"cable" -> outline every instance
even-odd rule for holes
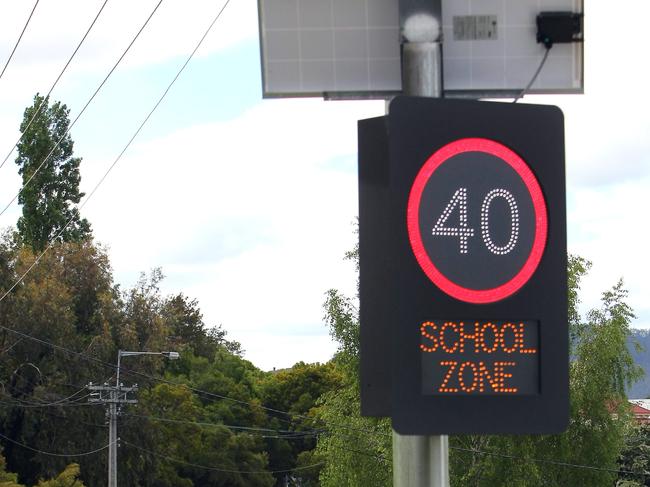
[[[145,418],[156,421],[189,424],[200,426],[220,426],[236,430],[242,430],[245,432],[257,431],[266,432],[289,433],[280,435],[258,435],[264,439],[286,439],[284,440],[294,439],[298,440],[307,438],[311,436],[326,436],[331,434],[325,430],[310,432],[293,432],[286,430],[276,430],[264,428],[259,428],[234,426],[223,424],[167,419],[135,414],[123,413],[121,416],[141,418]],[[344,448],[337,445],[330,445],[331,448],[347,451],[367,456],[385,462],[386,457],[362,451],[349,448]],[[296,433],[295,437],[290,433]]]
[[[263,410],[280,414],[294,418],[298,418],[303,420],[316,421],[316,419],[306,416],[260,405],[218,394],[192,387],[186,384],[179,383],[162,378],[158,378],[153,376],[121,367],[121,373],[125,375],[129,375],[140,377],[157,382],[175,386],[182,386],[199,395],[225,400],[250,407],[258,407]],[[22,332],[0,325],[0,329],[13,333],[21,337],[74,356],[115,370],[117,365],[96,358],[38,338]],[[355,427],[336,425],[351,430],[366,433],[374,433],[373,431]]]
[[[92,423],[80,420],[77,416],[73,417],[64,416],[58,415],[49,411],[45,410],[40,410],[39,413],[56,418],[62,419],[74,422],[75,426],[81,424],[97,428],[108,429],[108,425],[104,424]]]
[[[80,397],[73,401],[68,401],[65,399],[58,401],[48,403],[46,402],[40,402],[32,401],[16,398],[10,395],[8,399],[13,399],[14,402],[0,401],[5,404],[12,404],[19,407],[30,408],[58,407],[61,406],[85,406],[89,404],[95,404],[93,403],[86,403],[81,401],[89,397],[90,397],[90,393]]]
[[[552,46],[546,47],[546,49],[543,57],[541,62],[529,83],[514,99],[512,103],[515,103],[527,93],[530,89],[536,80],[546,62]]]
[[[291,418],[323,423],[323,421],[303,415],[280,410],[236,399],[223,395],[206,391],[184,384],[153,376],[121,367],[121,373],[124,375],[130,375],[165,384],[175,386],[182,386],[198,395],[212,399],[215,398],[250,407],[257,407],[266,411],[281,414]],[[19,336],[36,342],[48,347],[103,366],[115,370],[117,365],[115,365],[85,354],[52,343],[13,329],[0,325],[0,329],[6,330]],[[376,432],[362,428],[357,428],[346,425],[335,425],[338,427],[352,431],[370,434],[375,434]],[[293,421],[276,418],[280,420],[291,424]]]
[[[87,387],[84,386],[69,396],[65,397],[53,402],[46,402],[26,401],[16,398],[21,402],[28,404],[45,406],[54,405],[65,403],[73,403],[78,402],[83,399],[90,396],[90,393],[78,398],[73,401],[72,399],[79,394],[83,392],[87,391]],[[54,394],[52,391],[44,391],[47,393]],[[15,398],[10,394],[8,395],[12,398]],[[39,399],[38,397],[33,399]]]
[[[227,473],[244,474],[263,474],[267,473],[271,474],[282,473],[286,473],[309,469],[324,465],[326,462],[319,462],[308,466],[298,467],[292,469],[272,470],[248,471],[230,469],[218,467],[212,467],[196,464],[154,452],[124,440],[121,440],[121,442],[136,449],[153,456],[157,457],[176,463],[196,468],[207,470]]]
[[[110,443],[98,449],[86,452],[76,453],[65,453],[65,454],[49,452],[37,449],[12,439],[0,433],[0,437],[7,441],[26,449],[37,453],[49,456],[60,457],[78,457],[91,455],[99,452],[108,448],[113,443]]]
[[[7,161],[22,138],[24,134],[31,126],[33,122],[40,112],[45,102],[49,97],[78,51],[98,19],[108,1],[109,0],[105,0],[86,32],[56,79],[34,113],[32,117],[18,139],[2,162],[0,164],[0,170]]]
[[[253,427],[231,425],[225,424],[173,419],[156,417],[144,415],[128,413],[123,413],[123,416],[147,419],[152,421],[161,422],[167,422],[177,424],[184,424],[211,427],[224,427],[233,430],[237,430],[245,432],[276,433],[275,436],[267,435],[269,436],[259,435],[263,438],[288,439],[299,439],[317,436],[324,433],[326,430],[315,431],[295,431]]]
[[[88,402],[69,403],[55,404],[35,404],[25,403],[13,401],[4,401],[0,400],[0,404],[4,407],[10,407],[26,409],[40,409],[52,407],[90,407],[101,406],[104,405],[100,403]]]
[[[19,191],[0,212],[0,217],[9,208],[44,165],[70,131],[109,78],[128,52],[158,9],[163,0],[159,0],[147,19],[130,43],[106,76],[86,103],[80,112],[57,141],[55,145],[37,168],[23,185]],[[60,236],[60,232],[55,239]]]
[[[78,207],[79,211],[83,208],[95,193],[118,162],[163,100],[169,91],[201,45],[206,37],[231,0],[227,0],[217,14],[199,41],[196,46],[154,106],[142,122],[134,134],[83,202]],[[11,291],[18,285],[40,260],[73,221],[75,216],[73,215],[64,226],[50,242],[46,248],[41,252],[32,264],[20,277],[0,298],[1,303]],[[29,183],[36,173],[43,165],[47,159],[47,156],[37,170],[23,186],[23,188]],[[20,191],[5,208],[0,215],[13,203],[20,193]],[[147,21],[147,23],[162,1],[159,2]],[[146,22],[138,33],[139,34],[146,25]],[[75,121],[75,123],[83,111],[83,109]],[[71,125],[66,133],[71,129]],[[135,41],[135,37],[131,44]]]
[[[551,464],[561,466],[633,475],[649,475],[631,471],[611,469],[556,461],[518,456],[450,446],[451,450],[463,451],[476,454],[497,456],[505,458]],[[123,373],[145,377],[155,381],[172,385],[181,385],[196,393],[211,396],[252,407],[256,406],[262,409],[304,419],[314,420],[303,415],[295,414],[259,405],[254,405],[248,402],[213,393],[170,381],[127,369],[122,369]],[[96,362],[114,368],[116,366],[95,358],[65,348],[0,325],[0,329],[19,334],[23,337],[79,357]],[[212,468],[189,463],[152,452],[131,443],[131,446],[156,456],[199,468]],[[358,428],[354,428],[344,425],[336,425],[348,429],[375,435],[380,432]],[[180,422],[183,420],[170,420],[162,418],[154,418],[161,421]],[[271,472],[269,473],[282,473],[296,470],[296,469]],[[235,471],[231,473],[263,473],[268,472],[239,472]],[[127,414],[126,416],[147,417],[143,415]],[[248,427],[237,427],[243,429],[253,429]],[[218,471],[230,472],[231,471],[214,469]],[[319,464],[304,468],[310,468]]]
[[[11,60],[28,26],[36,8],[40,0],[36,0],[36,1],[32,10],[14,47],[0,74],[0,79],[1,79]]]
[[[24,340],[22,339],[24,338],[20,338],[7,348],[4,350],[0,352],[0,355],[4,355],[6,353],[10,351],[17,345]]]
[[[557,461],[518,456],[499,453],[450,446],[450,449],[484,455],[494,456],[511,459],[529,461],[529,462],[542,463],[568,467],[586,469],[605,472],[622,474],[639,475],[650,476],[648,473],[641,473],[623,470],[605,468]]]

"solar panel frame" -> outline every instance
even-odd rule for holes
[[[290,97],[361,98],[391,98],[401,92],[401,68],[398,0],[258,0],[263,97],[267,98]],[[511,97],[519,93],[529,81],[544,56],[544,47],[536,42],[535,15],[542,11],[568,11],[583,13],[583,0],[442,0],[443,66],[444,93],[446,97],[477,98]],[[556,44],[549,54],[547,63],[528,93],[534,94],[575,94],[584,93],[583,42]],[[465,17],[471,33],[473,22],[480,26],[481,17],[497,16],[496,37],[492,39],[478,37],[474,40],[454,38],[454,18]],[[485,29],[479,30],[479,34],[485,36]]]

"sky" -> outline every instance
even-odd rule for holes
[[[329,338],[322,307],[327,289],[335,288],[352,297],[356,292],[356,270],[343,254],[354,247],[357,212],[356,120],[384,114],[384,101],[325,101],[318,99],[262,99],[256,0],[231,0],[198,52],[147,124],[81,213],[92,222],[95,238],[109,249],[116,282],[124,289],[135,284],[140,274],[159,266],[166,277],[161,287],[164,294],[181,293],[198,300],[208,326],[220,325],[245,348],[245,357],[264,370],[287,367],[299,361],[328,361],[337,347]],[[568,228],[568,250],[593,262],[592,270],[582,286],[583,311],[598,305],[600,294],[623,278],[637,317],[632,326],[650,329],[649,268],[650,126],[646,93],[650,80],[645,20],[650,16],[648,0],[619,0],[614,10],[609,2],[587,2],[585,20],[585,95],[526,96],[523,102],[558,105],[565,115]],[[90,192],[150,111],[224,2],[164,0],[145,30],[71,130],[76,155],[83,157],[81,191]],[[36,92],[46,93],[93,19],[104,0],[41,0],[16,52],[0,82],[0,161],[18,139],[21,116]],[[97,23],[51,96],[67,104],[74,119],[134,36],[158,1],[109,0]],[[0,62],[4,65],[32,8],[33,2],[5,2],[0,8]],[[0,197],[3,208],[21,188],[13,155],[0,171]],[[0,219],[0,227],[14,226],[21,209],[14,203]]]

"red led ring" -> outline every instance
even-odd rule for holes
[[[463,138],[445,145],[429,157],[420,170],[413,183],[409,197],[407,209],[407,225],[409,238],[412,250],[421,268],[433,283],[448,295],[463,301],[478,304],[490,303],[502,300],[518,291],[532,276],[537,268],[545,249],[548,227],[547,210],[545,200],[537,179],[523,159],[507,147],[493,140],[482,138]],[[525,184],[533,203],[535,215],[535,236],[529,256],[519,272],[507,282],[494,288],[478,290],[460,286],[443,275],[431,260],[424,246],[419,226],[419,211],[422,194],[431,176],[442,164],[452,157],[466,152],[483,152],[494,156],[504,161],[514,169]]]

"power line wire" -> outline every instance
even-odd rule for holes
[[[224,427],[233,430],[247,432],[251,432],[262,433],[258,436],[265,438],[294,439],[300,439],[317,436],[323,434],[326,430],[298,431],[284,430],[244,426],[232,425],[218,423],[183,420],[167,418],[163,418],[145,415],[129,413],[123,413],[122,416],[146,419],[157,422],[164,422],[178,424],[194,425],[204,427]],[[275,433],[275,436],[264,436],[265,433]]]
[[[52,405],[69,402],[77,402],[82,399],[89,396],[89,394],[80,398],[78,398],[73,401],[72,399],[76,396],[83,392],[87,391],[87,386],[74,386],[77,390],[72,394],[66,397],[64,397],[53,402],[43,401],[39,402],[35,401],[25,401],[26,403],[31,404],[52,404]],[[44,383],[38,384],[28,380],[24,380],[30,385],[35,387],[34,388],[41,386]],[[58,394],[51,391],[44,391],[44,393],[53,395]],[[41,400],[37,397],[31,396],[34,400]],[[13,385],[10,389],[16,389]],[[9,395],[11,398],[15,397],[10,394]],[[66,386],[70,386],[69,384],[65,384]],[[54,383],[53,385],[58,385]],[[42,376],[41,379],[42,382]]]
[[[89,403],[80,402],[89,397],[90,397],[90,393],[76,399],[73,401],[68,401],[67,398],[58,401],[50,402],[45,402],[31,401],[22,399],[9,395],[8,399],[12,399],[16,406],[27,408],[39,408],[48,407],[69,406],[86,405]],[[3,403],[7,403],[6,401]]]
[[[82,203],[77,207],[80,211],[92,197],[103,182],[122,157],[131,144],[141,131],[144,126],[161,103],[202,44],[204,40],[231,0],[225,2],[185,62],[164,91],[159,99],[122,150]],[[1,303],[26,276],[49,250],[72,222],[75,219],[73,215],[28,268],[20,277],[0,298]],[[0,214],[0,216],[18,196],[16,195]],[[147,21],[147,23],[162,1],[159,2]],[[23,185],[23,189],[35,175],[34,172],[28,182]],[[37,170],[45,163],[46,158]],[[146,22],[140,31],[146,26]]]
[[[126,369],[122,369],[123,373],[144,377],[148,379],[170,385],[183,386],[196,393],[218,398],[245,405],[252,407],[258,407],[265,410],[280,413],[292,417],[296,417],[309,420],[315,420],[306,416],[250,403],[248,402],[191,387],[186,384],[178,383],[161,378],[157,378],[143,373]],[[610,469],[600,467],[562,462],[551,460],[524,457],[493,452],[449,446],[451,450],[463,451],[477,454],[497,456],[505,458],[551,464],[568,467],[603,471],[633,475],[640,475],[639,473],[631,471]],[[74,351],[0,325],[0,328],[10,332],[18,334],[23,337],[87,360],[90,360],[115,369],[115,365],[103,361],[79,352]],[[359,432],[363,432],[374,435],[381,435],[381,432],[342,425],[339,424],[334,426]],[[148,453],[159,456],[159,454],[147,450]],[[199,468],[205,468],[203,466],[188,464]],[[130,445],[140,449],[145,450],[132,444]],[[128,414],[128,416],[137,416],[139,415]],[[170,420],[169,421],[176,422],[181,420]],[[285,471],[277,471],[274,473],[281,473]],[[178,460],[167,458],[171,461]],[[183,461],[178,461],[182,463],[188,463]]]
[[[522,460],[530,462],[548,464],[567,467],[600,471],[612,473],[638,475],[643,475],[650,476],[650,474],[641,473],[630,471],[585,465],[559,461],[527,457],[506,454],[495,452],[491,452],[474,449],[450,446],[450,449],[483,455],[494,456],[516,460]]]
[[[202,390],[189,385],[162,378],[155,377],[144,373],[121,367],[121,373],[124,375],[130,375],[165,384],[175,386],[182,386],[198,395],[212,399],[216,399],[225,400],[230,402],[247,406],[251,408],[259,408],[266,411],[281,414],[293,418],[311,421],[323,421],[303,415],[289,412],[233,398],[220,394]],[[48,347],[76,357],[85,360],[95,363],[114,370],[116,369],[116,365],[88,355],[67,348],[2,325],[0,325],[0,329],[4,330]],[[375,431],[352,427],[345,425],[335,425],[338,427],[364,433],[375,433]]]
[[[615,473],[633,475],[647,475],[642,473],[624,470],[609,469],[605,468],[544,459],[532,458],[458,447],[449,446],[451,450],[463,451],[476,454],[497,456],[505,458],[557,465],[573,468],[578,468]],[[152,380],[170,385],[183,386],[196,393],[214,397],[254,407],[259,407],[265,410],[280,413],[288,416],[311,420],[314,419],[305,416],[259,405],[194,388],[185,384],[178,383],[123,368],[122,373],[145,377]],[[15,333],[26,338],[77,356],[115,369],[114,365],[86,355],[82,353],[73,351],[65,348],[0,325],[1,329]],[[212,468],[193,464],[152,452],[136,445],[130,445],[147,453],[190,466],[210,469]],[[350,427],[346,425],[336,425],[334,426],[380,436],[381,432],[370,430]],[[283,473],[297,470],[293,469],[271,472],[272,473]],[[232,472],[236,473],[261,473],[259,472]],[[176,423],[181,420],[168,420]],[[138,416],[129,413],[128,416]],[[377,457],[380,461],[384,457]],[[225,470],[212,469],[219,471]],[[166,419],[156,418],[160,420]]]
[[[263,474],[268,473],[272,474],[281,473],[286,473],[310,469],[313,468],[324,465],[325,462],[320,462],[306,466],[298,467],[290,469],[274,470],[266,470],[252,471],[238,470],[221,467],[214,467],[196,464],[155,452],[134,444],[125,440],[121,440],[121,442],[136,449],[153,456],[161,458],[176,463],[195,468],[226,473],[245,474]]]
[[[75,426],[81,424],[97,428],[106,429],[108,428],[108,425],[104,424],[93,423],[85,421],[79,419],[78,414],[73,417],[65,416],[58,415],[47,410],[39,410],[38,412],[45,415],[74,422]]]
[[[3,167],[21,140],[24,134],[31,126],[35,119],[41,111],[42,108],[63,75],[88,35],[94,26],[109,0],[105,0],[85,33],[54,82],[51,86],[47,94],[43,99],[29,121],[27,125],[16,142],[0,164],[0,169]]]
[[[85,452],[75,453],[57,453],[44,451],[30,446],[12,439],[0,433],[0,438],[10,442],[16,445],[31,451],[37,453],[49,456],[60,457],[79,457],[91,455],[107,449],[112,443],[110,443],[102,447],[95,450]]]
[[[36,169],[24,183],[22,187],[0,212],[1,217],[6,211],[16,200],[37,174],[42,168],[79,119],[118,66],[131,48],[160,6],[163,0],[159,0],[158,2],[146,20],[117,61],[86,103],[80,112],[57,141],[46,157]],[[72,222],[72,218],[64,228],[65,229]],[[59,237],[62,232],[58,233],[54,240]],[[83,206],[82,204],[79,208]]]
[[[15,401],[4,401],[0,400],[0,405],[6,407],[10,407],[26,409],[40,409],[54,407],[58,408],[65,407],[94,407],[102,404],[86,402],[76,402],[56,404],[33,404]]]
[[[30,22],[36,8],[40,0],[36,0],[36,1],[27,20],[17,41],[15,44],[13,49],[2,70],[0,73],[0,79],[1,79],[11,60]]]

